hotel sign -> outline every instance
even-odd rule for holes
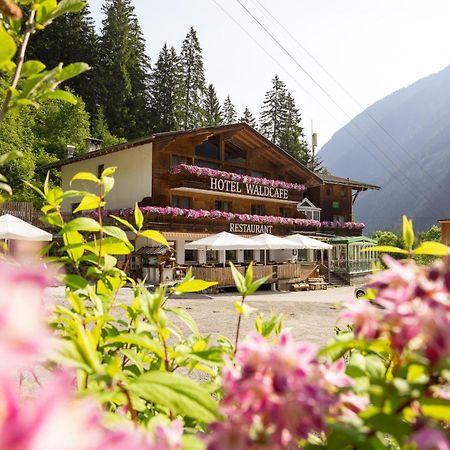
[[[210,189],[223,192],[227,192],[262,197],[279,199],[288,200],[288,189],[274,187],[247,183],[241,183],[237,181],[228,180],[210,177]]]
[[[271,234],[273,226],[271,225],[257,224],[235,223],[230,223],[229,230],[230,232],[258,234],[267,233]]]

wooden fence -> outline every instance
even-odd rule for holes
[[[35,224],[38,223],[40,213],[34,209],[32,202],[14,202],[8,201],[6,202],[0,203],[0,215],[9,214],[19,218],[27,222]]]
[[[257,265],[253,267],[253,278],[256,279],[266,276],[270,276],[268,283],[273,282],[282,281],[295,282],[305,280],[311,277],[317,277],[319,274],[319,265],[315,263],[304,263],[290,264],[266,265]],[[229,267],[209,267],[199,266],[197,267],[192,267],[193,274],[196,278],[211,281],[217,281],[219,287],[234,286],[233,278]],[[237,265],[237,269],[244,275],[246,267]]]

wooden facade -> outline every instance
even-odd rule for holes
[[[67,188],[73,175],[81,170],[99,174],[104,167],[117,166],[116,181],[108,206],[115,214],[132,215],[133,204],[138,203],[144,213],[146,228],[161,230],[176,251],[176,263],[180,265],[197,265],[195,274],[201,278],[221,280],[221,286],[231,283],[229,269],[219,267],[223,261],[220,254],[212,255],[200,250],[194,256],[184,249],[186,243],[210,234],[226,231],[247,235],[255,235],[264,232],[285,236],[294,233],[319,233],[323,236],[360,236],[364,227],[352,223],[352,206],[357,194],[362,191],[379,187],[337,177],[320,175],[311,171],[259,133],[246,124],[235,124],[194,130],[160,133],[149,137],[67,159],[46,167],[62,167],[61,175],[63,188]],[[294,264],[293,251],[268,251],[269,266],[255,266],[258,271],[276,274],[274,281],[303,279],[318,269],[318,264]],[[242,264],[251,260],[261,263],[260,252],[245,253],[239,250],[235,256],[236,262]],[[69,214],[74,205],[63,204],[65,211]],[[140,243],[136,248],[152,245],[149,241]],[[289,260],[291,264],[280,264]]]
[[[441,239],[442,243],[448,246],[450,246],[450,219],[445,219],[447,220],[441,220],[439,221],[441,226]]]

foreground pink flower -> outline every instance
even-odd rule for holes
[[[443,432],[433,428],[428,427],[424,427],[412,435],[411,440],[416,446],[417,450],[450,450],[450,440]]]
[[[38,394],[37,398],[24,401],[16,394],[10,380],[6,378],[0,379],[0,449],[5,450],[120,450],[126,449],[141,450],[181,450],[182,425],[176,421],[170,425],[157,425],[153,434],[129,424],[106,427],[103,413],[96,401],[91,398],[78,398],[75,394],[73,376],[65,371],[56,374],[49,380],[45,389]]]
[[[364,403],[361,399],[347,398],[347,408],[341,408],[338,403],[341,390],[353,385],[351,379],[344,374],[345,364],[341,361],[326,365],[321,365],[317,359],[316,348],[311,345],[295,343],[289,335],[283,334],[276,345],[271,345],[257,333],[253,333],[241,344],[236,354],[237,367],[229,363],[223,371],[223,382],[225,395],[220,408],[227,421],[213,424],[207,443],[208,450],[242,449],[265,449],[276,450],[296,448],[297,439],[306,438],[310,432],[322,432],[325,428],[325,419],[330,416],[353,415]]]
[[[376,301],[383,309],[377,307],[364,300],[354,300],[347,302],[341,314],[342,318],[348,320],[354,324],[355,334],[360,337],[370,339],[381,337],[388,338],[393,349],[400,353],[407,349],[411,351],[423,353],[433,365],[443,359],[450,356],[450,304],[449,300],[450,296],[450,266],[448,258],[429,267],[421,267],[409,260],[397,261],[385,255],[384,260],[389,269],[373,276],[369,285],[376,293]]]
[[[54,344],[53,337],[47,323],[49,312],[44,303],[44,290],[51,282],[53,272],[42,267],[23,267],[1,262],[0,267],[0,359],[9,363],[0,365],[0,372],[4,369],[8,372],[15,368],[22,368],[30,365],[45,357]]]

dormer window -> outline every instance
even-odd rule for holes
[[[301,213],[306,219],[320,221],[320,216],[321,208],[317,208],[309,199],[305,198],[301,201],[301,202],[297,204],[297,211]]]

